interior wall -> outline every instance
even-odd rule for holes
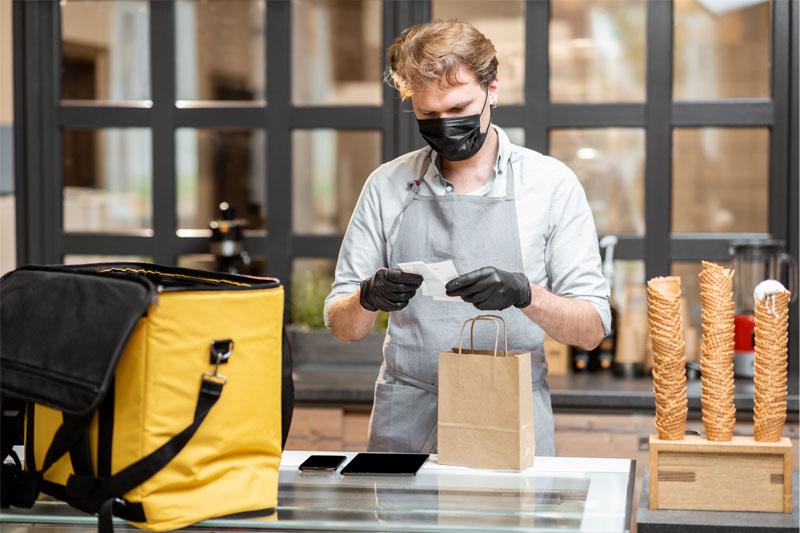
[[[13,55],[12,32],[12,0],[0,0],[0,274],[13,269],[16,265],[15,210],[13,190],[14,189],[13,140]]]

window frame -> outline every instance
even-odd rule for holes
[[[59,1],[40,2],[15,1],[13,8],[14,50],[15,180],[18,263],[59,263],[66,254],[151,256],[156,263],[175,264],[179,255],[208,253],[208,238],[177,236],[175,165],[175,129],[182,127],[205,128],[228,127],[255,128],[267,130],[267,235],[246,235],[245,245],[251,255],[266,257],[268,274],[288,281],[294,258],[336,258],[343,235],[297,235],[292,232],[291,135],[293,128],[378,129],[382,136],[382,160],[386,161],[422,145],[412,115],[393,89],[384,83],[381,106],[294,106],[291,101],[291,2],[266,1],[266,105],[175,105],[175,6],[173,0],[150,2],[150,31],[151,105],[61,102],[61,30]],[[615,258],[645,261],[646,278],[669,274],[671,261],[727,260],[730,241],[744,238],[785,240],[788,253],[798,258],[798,54],[799,6],[797,2],[775,0],[772,5],[772,61],[771,98],[700,101],[672,101],[673,1],[648,0],[646,18],[646,101],[630,103],[552,103],[549,98],[549,1],[525,1],[525,104],[497,107],[495,121],[506,126],[524,128],[527,147],[547,154],[550,129],[632,127],[645,129],[645,235],[620,235]],[[671,232],[672,129],[678,127],[766,127],[770,129],[768,204],[768,234],[680,234]],[[153,233],[150,237],[127,235],[64,233],[62,229],[62,129],[71,128],[133,127],[151,127],[153,147]],[[430,19],[431,0],[382,1],[382,35],[384,50],[404,28]],[[790,353],[797,355],[797,323],[791,322]]]

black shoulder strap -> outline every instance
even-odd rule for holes
[[[18,475],[23,471],[20,459],[13,449],[16,445],[24,444],[24,425],[26,406],[26,401],[2,395],[0,399],[0,464],[0,507],[5,508],[15,504],[17,500],[16,484]],[[8,458],[13,459],[13,464],[5,464]]]
[[[284,326],[282,340],[282,386],[281,391],[282,419],[282,442],[281,449],[285,447],[286,442],[290,428],[293,413],[294,401],[294,389],[292,373],[293,369],[293,364],[291,351],[285,326]]]
[[[67,485],[67,492],[71,497],[84,502],[82,506],[98,513],[102,508],[108,511],[113,507],[107,502],[111,500],[120,503],[123,495],[146,481],[170,462],[185,446],[200,426],[211,409],[218,401],[225,383],[216,377],[204,375],[202,380],[193,420],[191,424],[155,451],[107,479],[71,476]]]

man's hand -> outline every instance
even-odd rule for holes
[[[527,307],[531,302],[531,293],[530,282],[524,274],[508,272],[489,266],[462,275],[448,282],[445,287],[448,296],[459,296],[465,301],[472,304],[480,310],[503,310],[513,305],[519,308]]]
[[[370,311],[397,311],[406,307],[423,281],[423,277],[417,274],[409,273],[394,269],[381,268],[373,276],[362,281],[360,288],[360,305]]]

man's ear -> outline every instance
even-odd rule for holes
[[[496,105],[497,103],[499,92],[499,78],[500,77],[496,76],[488,88],[488,97],[489,101],[492,106]]]

